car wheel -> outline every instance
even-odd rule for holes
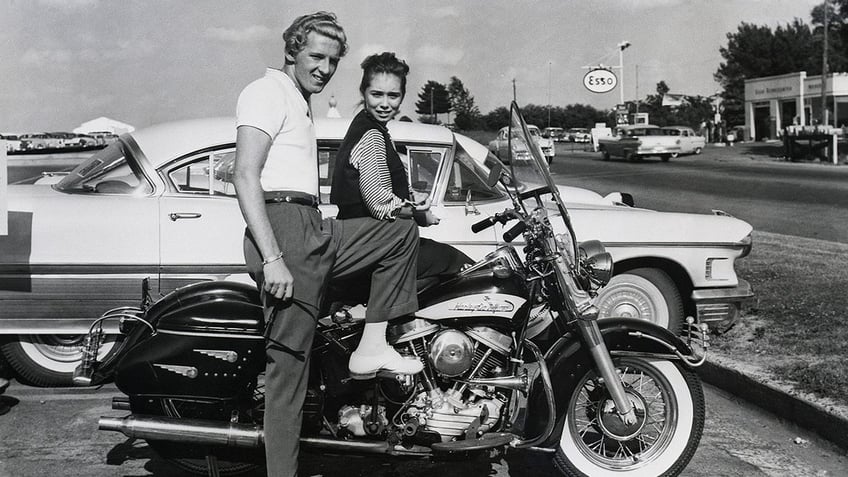
[[[606,150],[602,150],[602,160],[607,161],[610,159],[610,153]]]
[[[677,287],[670,277],[664,271],[653,268],[639,268],[614,276],[610,281],[608,285],[602,289],[598,297],[599,318],[624,317],[642,319],[666,328],[677,334],[681,331],[684,317],[683,302]]]
[[[671,156],[669,157],[673,158],[677,158],[679,157],[679,153],[673,153],[669,155]]]
[[[696,155],[700,155],[702,152],[702,148],[698,147],[696,149],[695,147],[694,154]]]
[[[56,386],[72,386],[73,373],[82,358],[81,348],[85,335],[19,335],[2,345],[2,353],[11,367],[24,382],[31,385],[47,387]],[[97,357],[102,360],[112,351],[121,335],[105,335]]]

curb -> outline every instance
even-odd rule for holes
[[[755,380],[738,371],[707,361],[698,369],[698,373],[704,382],[722,389],[759,407],[773,413],[779,417],[818,434],[841,448],[848,450],[848,419],[827,411],[824,407],[808,402],[769,385]]]

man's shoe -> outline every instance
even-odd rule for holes
[[[372,379],[381,371],[385,371],[397,374],[417,374],[423,370],[423,365],[418,359],[410,357],[405,357],[399,354],[394,348],[387,346],[384,351],[376,355],[365,355],[356,351],[352,353],[349,363],[349,370],[350,376],[354,379],[361,380]]]

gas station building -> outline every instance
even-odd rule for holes
[[[804,71],[795,73],[745,80],[745,124],[748,135],[747,139],[761,140],[778,138],[784,128],[793,124],[803,126],[819,124],[821,118],[822,98],[822,75],[808,76]],[[829,126],[840,127],[848,126],[848,73],[834,73],[826,76],[825,89]]]

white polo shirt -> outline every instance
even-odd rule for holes
[[[319,193],[319,182],[317,160],[317,146],[314,125],[310,116],[310,106],[289,76],[280,70],[268,68],[264,76],[246,86],[239,96],[236,114],[237,126],[251,126],[266,132],[273,140],[260,177],[262,187],[264,191],[290,190],[308,193],[317,197]]]

